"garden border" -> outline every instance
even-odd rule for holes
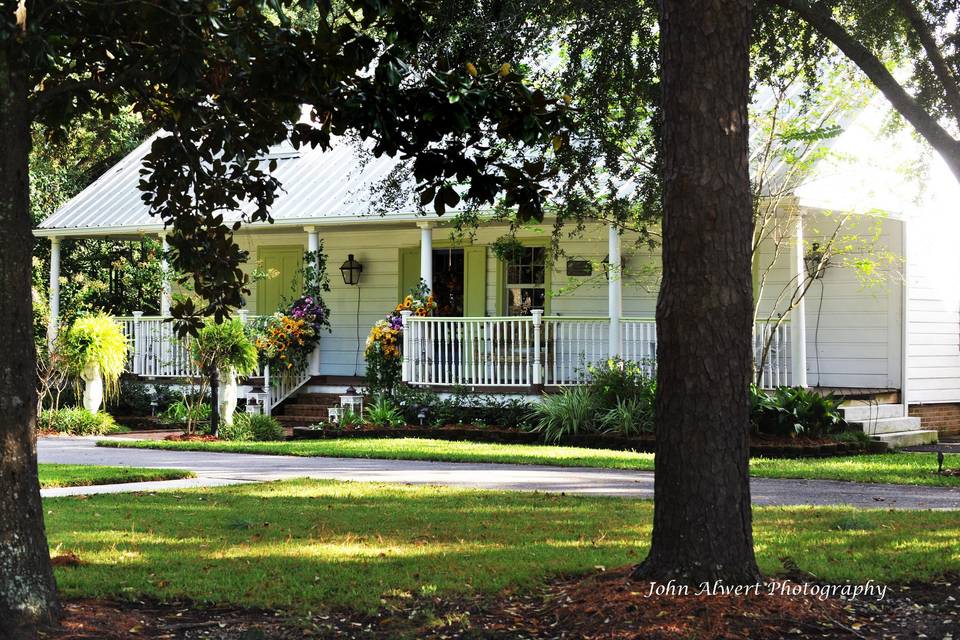
[[[652,453],[656,450],[654,438],[626,438],[596,434],[570,436],[557,443],[546,442],[540,433],[488,428],[433,428],[407,427],[353,430],[347,429],[320,429],[309,427],[292,427],[292,440],[308,440],[358,438],[376,439],[385,438],[426,438],[440,440],[488,443],[560,446]],[[824,457],[882,453],[888,451],[886,444],[880,442],[863,445],[843,442],[826,443],[817,442],[793,444],[764,444],[750,443],[750,457],[791,458]]]

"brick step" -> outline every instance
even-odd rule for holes
[[[879,404],[860,403],[856,404],[840,406],[840,410],[848,422],[867,422],[880,419],[895,418],[903,417],[903,404]]]
[[[298,404],[321,404],[329,406],[340,406],[340,396],[336,394],[308,393],[298,393],[290,400],[294,400]]]
[[[339,407],[339,404],[333,405],[309,404],[304,404],[296,403],[283,405],[280,409],[283,415],[322,415],[326,416],[329,408],[335,407]]]
[[[324,415],[323,420],[319,417],[297,416],[279,415],[274,416],[282,426],[290,428],[295,427],[304,427],[311,426],[326,419]]]
[[[885,418],[873,420],[861,421],[852,421],[848,423],[851,428],[862,432],[872,436],[876,435],[903,432],[920,430],[921,426],[921,419],[916,417],[897,417],[895,418]]]

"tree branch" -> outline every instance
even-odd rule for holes
[[[960,86],[955,75],[946,61],[933,35],[931,27],[911,0],[897,0],[897,6],[914,29],[928,57],[935,74],[943,87],[947,102],[955,119],[960,124]]]
[[[835,45],[855,64],[861,69],[892,105],[934,149],[940,152],[956,177],[960,181],[960,143],[903,88],[877,57],[854,37],[828,13],[814,6],[806,0],[767,0],[773,4],[795,13]]]

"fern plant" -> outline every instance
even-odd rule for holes
[[[109,316],[101,313],[78,318],[71,326],[62,339],[59,346],[72,376],[76,379],[78,384],[84,369],[93,366],[97,367],[104,383],[104,394],[106,398],[115,398],[119,390],[119,380],[125,369],[129,346],[119,323]]]

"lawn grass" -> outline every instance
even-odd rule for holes
[[[99,446],[249,453],[278,455],[447,461],[456,462],[481,462],[645,470],[654,470],[653,454],[621,451],[540,445],[517,445],[452,441],[412,438],[370,439],[345,439],[277,442],[185,442],[163,441],[99,441]],[[936,454],[898,453],[799,459],[753,458],[749,472],[755,477],[815,479],[936,486],[960,486],[960,476],[935,476]],[[946,454],[945,468],[960,468],[960,454]]]
[[[42,488],[54,488],[168,480],[194,477],[194,472],[176,469],[159,469],[85,465],[61,464],[39,464],[39,480]]]
[[[88,499],[56,498],[44,500],[48,538],[54,553],[77,553],[82,565],[55,570],[59,588],[65,596],[178,599],[315,612],[330,606],[374,610],[384,597],[496,592],[506,587],[527,588],[558,574],[574,574],[639,562],[648,549],[652,517],[652,502],[630,499],[469,490],[429,486],[300,480],[137,495],[97,495]],[[960,569],[960,511],[859,511],[846,507],[755,507],[755,543],[761,568],[768,576],[781,571],[786,558],[823,581],[894,582],[931,578]]]

